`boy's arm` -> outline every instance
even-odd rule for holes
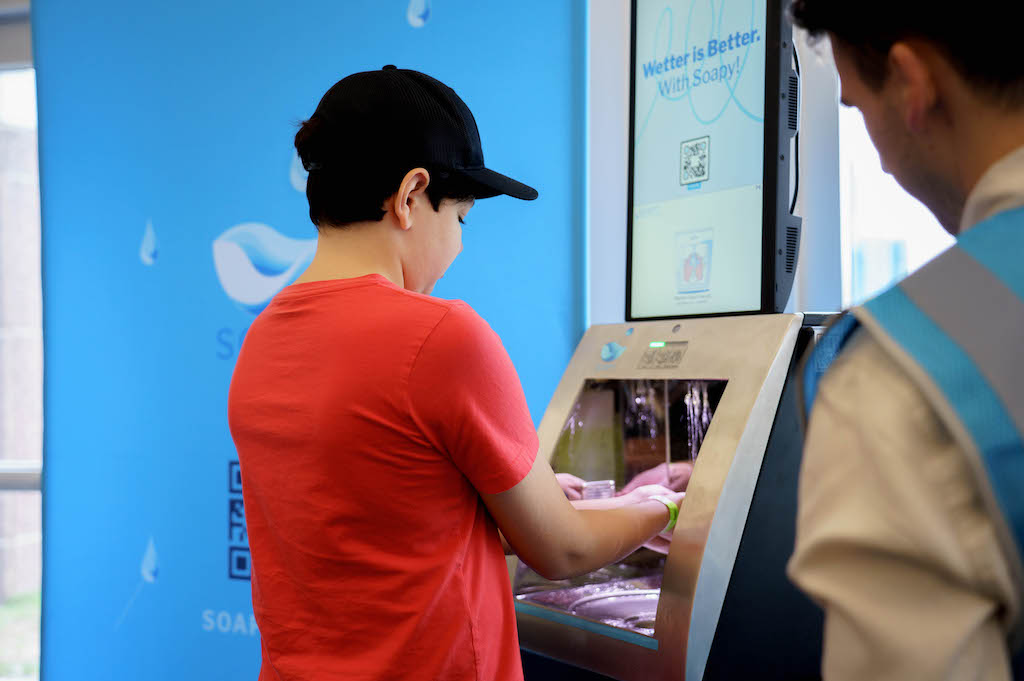
[[[545,458],[537,457],[528,475],[512,488],[501,493],[481,495],[508,544],[527,564],[548,579],[560,579],[586,573],[624,557],[661,533],[669,521],[669,512],[666,504],[654,499],[647,499],[608,510],[577,510],[566,498]],[[678,505],[685,495],[671,492],[669,498]]]
[[[590,499],[586,500],[569,497],[566,487],[564,474],[554,474],[560,486],[575,510],[606,510],[620,508],[633,504],[643,502],[654,496],[662,495],[674,500],[677,496],[674,491],[660,485],[646,485],[638,487],[627,493],[619,496],[599,499]],[[644,544],[647,548],[663,553],[667,553],[671,538],[669,531],[655,537]],[[503,548],[507,556],[515,553],[504,536],[499,532]],[[568,476],[573,479],[583,481],[573,476]]]

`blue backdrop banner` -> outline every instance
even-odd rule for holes
[[[43,673],[46,679],[255,679],[259,665],[259,634],[252,616],[247,545],[236,460],[226,421],[227,388],[240,344],[256,313],[308,263],[316,240],[303,193],[305,178],[290,143],[300,121],[311,114],[324,91],[344,74],[393,64],[426,72],[453,86],[477,117],[488,165],[539,188],[542,197],[531,204],[502,197],[477,203],[464,232],[465,250],[434,293],[468,301],[500,334],[520,373],[533,416],[538,421],[582,331],[585,177],[586,2],[430,0],[168,2],[35,0],[32,7],[39,102],[45,305],[45,415]]]

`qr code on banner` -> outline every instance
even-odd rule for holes
[[[686,185],[709,180],[709,167],[710,137],[706,136],[681,143],[681,158],[680,185]]]

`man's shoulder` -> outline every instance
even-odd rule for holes
[[[866,380],[875,381],[880,378],[901,382],[906,376],[902,369],[865,327],[858,327],[850,336],[823,379],[823,387],[838,384],[843,387],[849,387],[851,383],[862,383]]]
[[[926,396],[906,370],[866,328],[862,327],[854,331],[845,346],[821,381],[819,399],[828,405],[827,409],[838,415],[844,415],[866,425],[884,430],[884,423],[900,421],[908,427],[923,427],[932,432],[942,427]]]

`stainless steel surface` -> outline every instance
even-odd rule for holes
[[[702,679],[744,527],[778,405],[786,379],[800,324],[799,321],[784,338],[779,353],[785,357],[785,362],[774,361],[763,383],[762,395],[773,395],[775,399],[758,399],[753,406],[744,432],[736,448],[728,477],[723,484],[708,537],[697,583],[698,588],[694,598],[686,656],[686,679]]]
[[[518,612],[520,640],[524,648],[626,681],[653,679],[700,679],[711,644],[762,459],[801,322],[801,315],[755,315],[747,316],[592,326],[582,339],[550,403],[539,428],[540,452],[550,457],[586,379],[708,379],[728,381],[694,467],[665,566],[654,630],[658,650],[649,650],[615,634],[616,628],[603,633],[539,614]],[[651,342],[687,342],[687,350],[672,368],[638,368]],[[602,360],[602,347],[615,342],[626,349],[613,362]]]
[[[626,629],[647,635],[653,635],[655,626],[657,607],[660,596],[660,589],[655,590],[619,590],[608,593],[587,596],[569,605],[569,612],[580,617],[586,617],[613,626]]]

